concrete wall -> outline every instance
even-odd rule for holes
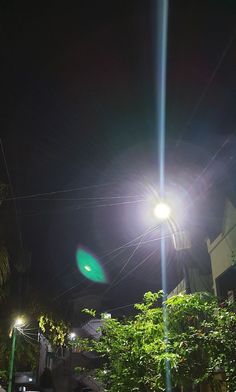
[[[224,219],[222,227],[222,231],[218,237],[212,242],[208,239],[207,244],[208,250],[211,260],[212,272],[213,278],[213,282],[215,294],[217,294],[216,279],[221,275],[236,262],[236,209],[229,200],[226,203],[225,210]]]
[[[39,360],[38,377],[40,377],[44,370],[46,366],[51,369],[52,369],[52,361],[48,361],[51,363],[47,363],[47,354],[48,352],[52,352],[52,348],[50,344],[46,338],[41,334],[39,336],[40,349]]]

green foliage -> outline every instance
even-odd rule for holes
[[[66,343],[66,339],[69,333],[69,326],[63,321],[62,320],[58,321],[55,320],[51,317],[47,315],[41,315],[39,318],[39,327],[44,335],[54,347],[61,347],[65,345]]]
[[[75,367],[74,371],[75,369],[75,374],[76,372],[79,376],[80,375],[85,372],[86,372],[86,369],[82,367],[78,367],[80,366],[76,367]]]
[[[90,309],[85,308],[85,309],[82,310],[82,312],[92,317],[96,317],[96,310]]]
[[[26,337],[18,332],[17,333],[16,343],[15,358],[15,363],[14,363],[16,371],[35,370],[37,367],[39,352],[39,346],[37,341],[32,340],[32,336]],[[2,371],[8,373],[9,362],[12,343],[12,340],[9,335],[8,330],[4,330],[6,331],[1,331],[0,336],[0,362]]]
[[[7,371],[3,370],[0,370],[0,385],[6,385],[7,383],[7,378],[8,376]]]
[[[236,332],[236,315],[233,307],[226,303],[223,308],[219,306],[216,298],[206,293],[197,293],[189,295],[182,294],[169,298],[164,302],[162,307],[157,306],[158,299],[162,297],[162,292],[145,294],[143,303],[135,305],[138,314],[132,318],[124,321],[120,321],[113,318],[104,320],[102,329],[103,333],[99,341],[88,341],[80,339],[75,343],[80,350],[96,350],[105,361],[103,367],[97,371],[98,378],[102,381],[109,392],[146,391],[162,391],[166,389],[165,381],[166,377],[166,363],[169,367],[172,387],[187,386],[208,382],[215,391],[221,387],[215,376],[217,372],[223,373],[228,392],[236,391],[236,354],[235,350]]]

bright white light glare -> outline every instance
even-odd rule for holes
[[[89,272],[91,272],[91,267],[89,265],[85,265],[84,267],[86,271],[87,270]]]
[[[32,382],[34,380],[31,378],[29,378],[29,382]]]
[[[106,312],[102,314],[103,319],[110,319],[111,317],[111,313],[108,313]]]
[[[157,204],[154,209],[154,214],[158,219],[162,220],[166,220],[170,217],[171,211],[170,207],[165,203],[162,202]]]
[[[76,333],[75,332],[71,332],[69,335],[69,339],[72,340],[76,338]]]
[[[14,327],[20,327],[24,325],[24,319],[21,317],[17,317],[14,324]]]

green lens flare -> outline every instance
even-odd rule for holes
[[[78,248],[76,252],[76,259],[77,265],[81,273],[88,279],[95,282],[100,283],[106,283],[107,279],[106,280],[106,276],[102,267],[95,257],[85,250],[81,248]]]

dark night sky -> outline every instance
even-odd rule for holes
[[[24,246],[32,251],[32,273],[45,290],[50,287],[50,299],[80,282],[82,278],[75,266],[75,251],[78,244],[83,244],[99,256],[141,234],[138,203],[121,206],[91,207],[92,200],[73,200],[80,198],[107,197],[130,195],[143,197],[143,188],[156,183],[157,161],[157,140],[155,128],[155,86],[156,24],[155,1],[120,0],[106,1],[48,2],[47,7],[35,2],[4,2],[1,7],[1,96],[1,135],[15,195],[19,196],[110,183],[106,185],[77,192],[60,193],[32,199],[17,200],[18,213],[23,233]],[[195,180],[190,196],[194,201],[188,211],[194,243],[194,260],[205,258],[202,248],[203,239],[218,233],[225,195],[234,196],[236,101],[236,1],[221,1],[171,0],[170,4],[167,82],[167,180],[177,188],[189,188]],[[148,289],[160,288],[160,261],[157,253],[148,262],[104,297],[103,306],[111,307],[137,300]],[[90,294],[100,295],[108,287],[93,285],[83,280],[81,284],[60,299]],[[106,267],[111,280],[116,275],[131,253],[130,249],[122,256],[118,257]],[[153,249],[140,250],[120,276],[125,274]],[[173,254],[170,250],[169,263],[170,289],[175,283],[176,270]],[[1,176],[6,179],[6,172],[2,159]],[[106,199],[105,204],[112,204],[114,199]],[[102,263],[110,260],[102,257]]]

